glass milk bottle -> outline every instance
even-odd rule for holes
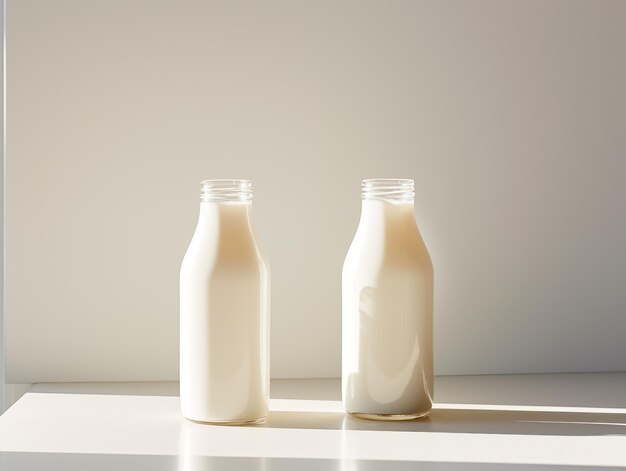
[[[183,260],[180,275],[180,392],[182,415],[194,421],[224,424],[258,423],[267,416],[269,395],[269,321],[270,279],[269,268],[254,239],[250,219],[252,192],[251,182],[247,180],[215,180],[202,181],[199,220],[193,237]]]
[[[416,224],[414,213],[414,181],[407,179],[370,179],[362,181],[362,210],[359,226],[344,263],[342,281],[342,382],[344,406],[347,412],[361,418],[380,420],[407,420],[427,415],[432,407],[433,387],[433,269],[431,260]]]

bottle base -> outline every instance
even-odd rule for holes
[[[239,420],[241,419],[227,420],[199,419],[184,417],[188,420],[195,423],[207,425],[232,426],[236,426],[255,425],[263,423],[266,421],[266,416],[252,419],[247,419]]]
[[[424,412],[413,414],[373,414],[367,413],[349,412],[348,414],[356,418],[374,421],[406,421],[413,420],[425,417],[429,415],[430,411],[426,411],[428,412]]]

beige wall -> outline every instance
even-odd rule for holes
[[[626,370],[626,53],[626,1],[300,1],[14,0],[8,6],[8,127],[7,364],[9,381],[164,380],[177,378],[178,267],[197,220],[199,180],[212,177],[252,178],[255,186],[254,219],[273,271],[272,368],[273,377],[337,376],[340,371],[340,269],[360,215],[359,184],[362,177],[391,176],[416,178],[416,215],[434,262],[436,275],[436,369],[438,374],[569,371]]]

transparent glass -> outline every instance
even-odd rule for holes
[[[361,195],[363,200],[371,200],[375,199],[399,203],[403,202],[412,203],[415,195],[414,188],[414,181],[410,179],[378,178],[373,179],[367,179],[363,180],[361,185],[362,189]]]
[[[344,262],[342,278],[342,381],[344,406],[347,412],[361,418],[380,420],[408,420],[427,415],[431,409],[434,389],[433,374],[433,271],[431,260],[416,223],[414,213],[414,181],[407,179],[371,179],[362,181],[362,211],[359,225]]]
[[[250,180],[236,179],[210,179],[201,181],[201,201],[206,202],[217,202],[234,203],[250,201],[252,198],[252,184]]]
[[[267,415],[269,398],[269,322],[270,278],[269,267],[255,240],[250,219],[252,188],[250,180],[206,180],[201,183],[201,200],[198,224],[182,263],[180,275],[180,390],[182,415],[194,421],[222,424],[248,424],[262,422]]]

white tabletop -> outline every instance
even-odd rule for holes
[[[342,413],[338,380],[276,380],[272,382],[271,412],[266,424],[255,426],[209,426],[186,421],[180,416],[177,383],[105,383],[37,384],[0,417],[0,470],[93,470],[130,469],[193,471],[220,469],[247,470],[390,470],[419,469],[438,470],[493,469],[516,470],[607,469],[626,465],[626,373],[604,374],[441,377],[436,380],[436,405],[429,418],[403,423],[379,423],[355,419]]]

